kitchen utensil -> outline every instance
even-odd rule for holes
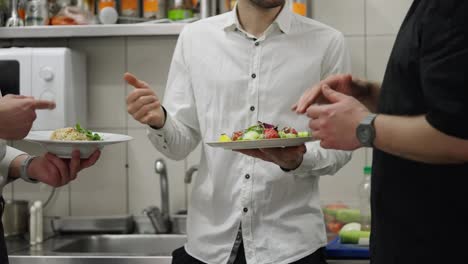
[[[24,26],[24,24],[23,20],[19,17],[17,7],[18,9],[18,4],[17,0],[12,0],[11,5],[12,12],[11,10],[11,17],[7,20],[6,25],[6,27],[20,27]]]
[[[27,233],[28,229],[28,214],[29,210],[28,205],[28,201],[20,200],[6,200],[5,203],[4,214],[3,212],[2,220],[4,227],[5,236],[7,237],[11,236],[20,235]]]
[[[251,149],[272,148],[276,148],[287,147],[298,146],[307,142],[317,140],[312,137],[299,137],[297,138],[273,139],[251,140],[236,141],[226,142],[207,142],[206,144],[212,147],[216,147],[233,150],[240,149]]]
[[[129,136],[125,135],[106,133],[96,132],[101,136],[103,140],[99,141],[69,141],[51,140],[50,136],[53,131],[31,131],[25,139],[27,141],[38,143],[49,152],[54,154],[62,158],[70,158],[73,151],[75,150],[79,150],[82,158],[88,158],[94,151],[98,149],[103,149],[107,145],[125,142],[132,140],[133,138]]]

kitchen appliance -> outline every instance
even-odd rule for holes
[[[6,200],[5,203],[4,212],[2,218],[4,229],[5,235],[6,237],[26,234],[28,230],[28,222],[29,212],[28,201],[18,200]]]
[[[0,50],[0,88],[2,95],[11,94],[18,94],[35,97],[37,99],[51,100],[56,102],[56,108],[53,110],[45,110],[37,111],[37,118],[33,125],[32,130],[52,130],[64,127],[73,126],[78,122],[84,127],[86,127],[86,111],[87,107],[86,92],[87,85],[86,76],[86,59],[84,55],[76,51],[66,48],[7,48]]]

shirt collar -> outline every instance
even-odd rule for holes
[[[277,17],[273,23],[273,25],[277,25],[280,30],[285,34],[289,34],[291,27],[293,15],[292,11],[289,9],[287,4],[285,4],[285,5],[282,9]],[[229,31],[233,31],[237,28],[238,29],[242,29],[240,22],[237,15],[237,4],[236,4],[233,10],[229,12],[226,23],[224,25],[224,30]]]

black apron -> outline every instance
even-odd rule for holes
[[[0,264],[8,264],[8,257],[5,239],[4,236],[3,223],[2,225],[1,218],[3,214],[4,205],[4,201],[3,197],[0,196]]]

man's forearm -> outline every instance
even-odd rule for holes
[[[377,112],[377,107],[380,94],[380,92],[381,84],[375,82],[367,81],[359,79],[353,79],[353,84],[356,88],[352,90],[359,91],[353,96],[356,98],[362,103],[372,112]]]
[[[445,134],[432,127],[426,120],[425,116],[409,117],[379,115],[375,121],[376,134],[377,134],[374,144],[376,148],[391,154],[408,159],[426,163],[437,164],[456,164],[468,162],[468,140],[459,139]]]

